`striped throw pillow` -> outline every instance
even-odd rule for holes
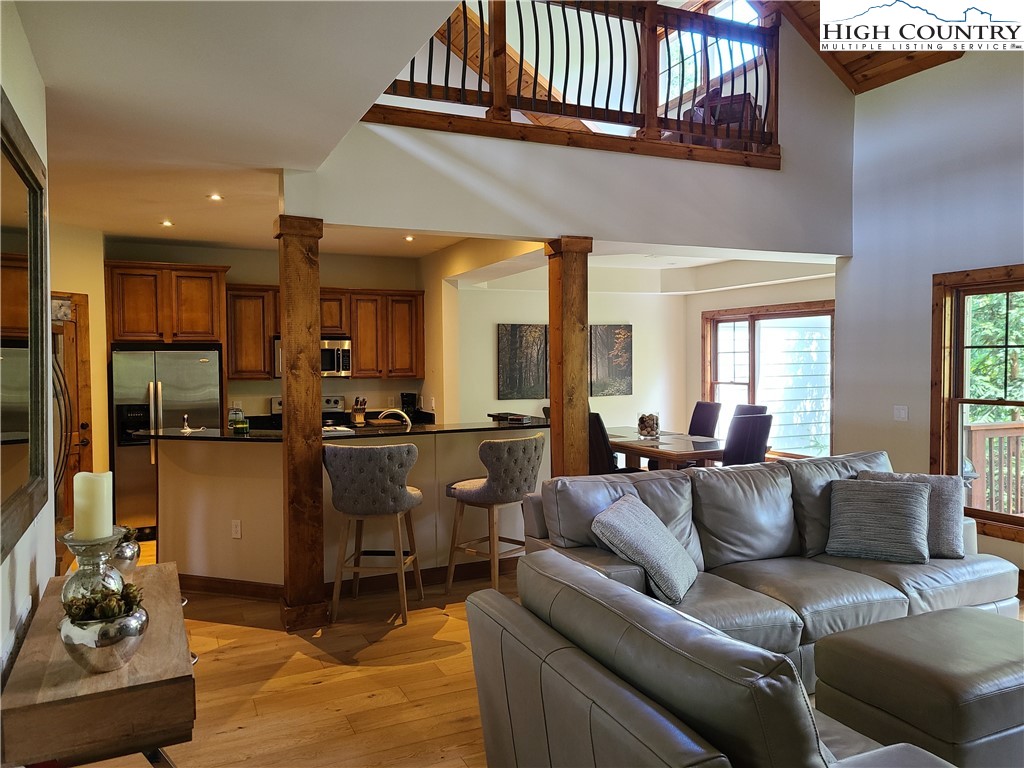
[[[930,488],[927,484],[904,482],[885,482],[865,480],[832,480],[831,485],[831,521],[826,551],[830,555],[862,558],[905,563],[927,563],[929,559],[928,536],[928,503]]]

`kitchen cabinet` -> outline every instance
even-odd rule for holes
[[[349,335],[349,292],[337,289],[327,288],[321,290],[320,300],[321,334],[325,336],[334,335]]]
[[[111,342],[223,342],[225,331],[225,273],[229,267],[209,266],[190,266],[136,262],[106,262],[108,335]]]
[[[264,380],[273,378],[273,337],[275,333],[278,291],[275,287],[231,285],[227,289],[227,374],[230,379]]]
[[[383,326],[386,320],[384,309],[385,296],[378,294],[370,294],[352,293],[350,299],[350,317],[352,332],[352,378],[375,378],[384,376],[385,343],[385,330]]]
[[[29,295],[28,282],[28,265],[26,255],[3,254],[0,263],[0,335],[7,339],[27,339],[29,311],[28,304]]]
[[[424,378],[423,294],[410,294],[408,295],[389,295],[385,297],[386,305],[386,339],[387,351],[385,375],[390,378]]]

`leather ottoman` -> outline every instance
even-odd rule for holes
[[[816,708],[882,744],[913,743],[959,766],[1021,766],[1024,762],[1024,622],[975,608],[963,607],[910,616],[841,632],[820,639],[814,648],[818,678]]]

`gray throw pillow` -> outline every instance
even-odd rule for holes
[[[862,480],[832,480],[831,485],[831,521],[826,551],[830,555],[864,558],[905,563],[927,563],[929,559],[927,534],[928,528],[928,499],[930,488],[927,484]]]
[[[591,529],[616,555],[644,567],[647,574],[650,591],[661,601],[671,605],[680,604],[686,592],[696,579],[698,571],[694,560],[653,511],[635,496],[629,495],[620,498],[595,517]]]
[[[963,491],[963,480],[957,476],[924,474],[918,473],[894,473],[863,470],[858,473],[857,479],[884,482],[910,482],[927,484],[930,488],[928,507],[928,539],[929,557],[934,558],[964,558],[963,522],[964,516]]]

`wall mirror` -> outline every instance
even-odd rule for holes
[[[47,355],[49,315],[45,168],[5,92],[0,89],[0,138],[3,142],[0,175],[0,265],[0,349],[0,401],[3,407],[0,416],[0,497],[0,548],[5,559],[48,500],[47,434],[49,410],[47,391],[50,367]]]

